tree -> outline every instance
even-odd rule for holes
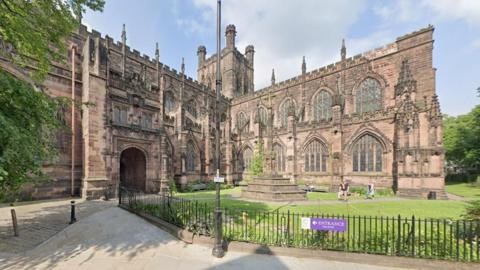
[[[2,55],[9,58],[13,62],[22,66],[35,60],[37,72],[34,73],[35,79],[39,80],[45,78],[49,68],[51,61],[62,61],[66,54],[66,48],[65,40],[79,25],[79,19],[87,7],[93,10],[102,10],[104,5],[104,0],[0,0],[0,37],[5,44],[11,45],[13,50],[2,51]]]
[[[460,115],[456,117],[449,116],[445,116],[443,121],[444,127],[443,141],[446,152],[446,157],[447,161],[454,165],[468,170],[474,172],[480,172],[480,105],[477,105],[472,111],[465,115]]]
[[[32,182],[46,178],[42,172],[42,164],[53,161],[57,153],[54,136],[65,128],[60,116],[63,108],[69,103],[67,99],[51,97],[39,87],[20,81],[5,71],[0,67],[0,200],[13,193],[25,183]],[[86,8],[102,11],[104,4],[104,0],[0,0],[0,55],[8,59],[14,64],[25,67],[25,65],[34,66],[32,76],[36,84],[40,84],[41,80],[45,78],[52,62],[61,62],[66,58],[67,52],[66,40],[79,25],[79,19]]]
[[[258,142],[256,146],[256,148],[253,155],[249,170],[251,174],[251,175],[258,176],[262,174],[263,172],[264,158],[265,160],[264,153],[263,142]]]

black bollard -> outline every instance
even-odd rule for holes
[[[15,209],[11,209],[12,222],[14,234],[14,236],[18,237],[19,236],[18,231],[18,227],[16,214]]]
[[[71,216],[70,223],[68,224],[72,224],[76,222],[77,221],[75,215],[75,201],[71,201]]]

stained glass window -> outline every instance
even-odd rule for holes
[[[175,107],[175,99],[173,94],[171,91],[167,91],[166,93],[165,91],[164,104],[165,108],[165,112],[168,113],[174,111]]]
[[[197,111],[196,104],[194,100],[190,100],[186,105],[186,111],[190,113],[193,117],[197,117]]]
[[[383,148],[380,142],[374,137],[368,134],[366,134],[359,139],[354,145],[352,151],[352,155],[353,171],[358,172],[382,172],[382,156]]]
[[[280,172],[284,172],[286,171],[285,154],[284,147],[283,147],[279,144],[275,143],[273,147],[274,161],[274,171]]]
[[[258,115],[259,121],[263,126],[267,126],[268,122],[267,123],[268,119],[267,110],[263,107],[259,107],[258,110]]]
[[[288,118],[289,112],[293,110],[294,113],[295,111],[295,105],[291,99],[290,98],[286,100],[281,104],[281,106],[279,112],[280,123],[282,127],[287,127],[288,125]]]
[[[325,90],[323,90],[316,94],[313,101],[313,105],[314,119],[318,121],[321,120],[329,120],[331,117],[332,98],[330,94]]]
[[[322,142],[317,139],[313,139],[307,146],[305,150],[304,157],[305,165],[304,163],[305,172],[326,172],[328,159],[328,152],[326,148]]]
[[[248,130],[248,128],[246,128],[247,120],[247,119],[244,113],[243,112],[239,112],[237,115],[236,120],[236,125],[237,129],[240,133],[244,132]]]
[[[380,85],[376,79],[370,78],[366,78],[360,85],[356,93],[356,112],[361,113],[380,110],[382,109],[383,96],[382,91]]]
[[[195,147],[192,141],[188,141],[186,151],[186,162],[185,160],[186,166],[186,171],[192,172],[195,171],[195,160],[196,158]]]

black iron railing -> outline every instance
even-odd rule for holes
[[[264,211],[233,209],[225,208],[223,212],[223,234],[225,239],[231,241],[241,241],[274,246],[309,248],[353,252],[388,255],[476,262],[480,262],[480,221],[468,220],[426,219],[419,219],[413,216],[408,218],[398,216],[392,217],[361,216],[316,214],[275,211]],[[212,202],[201,202],[172,197],[143,193],[122,188],[120,193],[122,205],[134,211],[142,212],[156,217],[199,235],[215,236],[213,212],[214,207]],[[340,219],[347,221],[346,232],[320,231],[302,229],[302,217]]]

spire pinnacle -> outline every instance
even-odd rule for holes
[[[181,69],[181,73],[184,74],[185,72],[185,71],[184,56],[183,58],[182,56]]]
[[[126,31],[125,24],[123,24],[121,37],[122,39],[122,43],[125,44],[126,44]]]
[[[345,39],[342,39],[341,55],[341,59],[342,61],[346,59],[346,50],[345,43]]]
[[[275,73],[273,68],[272,68],[271,83],[273,86],[275,83]]]
[[[306,65],[305,56],[303,56],[302,65],[302,75],[305,75],[306,73]]]
[[[158,42],[156,42],[155,55],[157,62],[159,61],[159,51]]]

